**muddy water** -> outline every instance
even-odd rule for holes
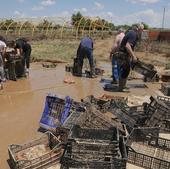
[[[79,101],[80,99],[92,94],[98,97],[105,93],[105,94],[125,96],[129,96],[131,99],[135,96],[144,96],[155,95],[160,94],[157,89],[161,86],[158,84],[149,84],[149,89],[131,89],[131,93],[122,93],[104,92],[102,86],[99,82],[101,77],[94,79],[76,77],[72,77],[69,73],[65,73],[65,65],[59,65],[54,69],[48,69],[44,68],[39,64],[32,64],[32,68],[30,72],[29,78],[25,79],[18,80],[17,82],[9,81],[4,85],[4,90],[0,92],[0,156],[0,169],[10,169],[7,162],[8,156],[7,149],[8,145],[13,144],[22,144],[38,137],[42,134],[37,131],[39,126],[39,120],[44,106],[45,96],[49,93],[53,93],[64,96],[68,95],[75,99]],[[75,80],[75,84],[69,84],[63,83],[64,77],[70,77]],[[104,66],[108,71],[111,67],[106,64],[103,64],[103,68]]]

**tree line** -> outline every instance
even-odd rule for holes
[[[127,24],[115,26],[114,23],[113,23],[99,17],[92,18],[88,17],[84,17],[80,12],[76,12],[78,13],[72,14],[71,21],[71,26],[76,28],[79,29],[90,30],[94,29],[99,30],[107,30],[111,31],[118,30],[120,27],[125,29],[126,30],[130,29],[131,27],[135,25],[136,24],[130,25],[125,25]],[[6,30],[8,29],[12,31],[18,28],[20,28],[23,24],[23,27],[30,29],[31,28],[36,27],[36,29],[41,30],[46,30],[47,28],[50,29],[50,28],[57,29],[61,28],[64,25],[59,24],[55,24],[54,22],[49,21],[46,19],[45,19],[36,25],[29,21],[24,22],[24,26],[22,21],[16,21],[12,19],[7,19],[3,21],[0,21],[0,30]],[[149,29],[149,26],[145,23],[143,23],[145,28],[145,29]]]

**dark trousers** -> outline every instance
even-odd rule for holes
[[[79,61],[79,65],[82,70],[83,65],[83,61],[85,57],[87,57],[89,62],[90,68],[94,68],[94,63],[93,54],[93,50],[86,47],[81,47],[79,51],[78,59]]]
[[[118,53],[114,54],[115,61],[116,59],[117,61],[119,73],[119,78],[122,79],[126,79],[128,76],[129,75],[131,66],[130,65],[130,60],[129,56],[125,53],[121,52],[116,52]]]
[[[27,46],[28,44],[27,48],[24,52],[23,64],[25,68],[25,64],[26,66],[26,68],[29,69],[30,65],[30,60],[31,52],[32,50],[30,45],[28,43]]]

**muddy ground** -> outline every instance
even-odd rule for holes
[[[149,97],[152,95],[161,95],[163,94],[159,91],[160,87],[160,83],[145,83],[149,88],[131,88],[129,93],[121,93],[107,92],[103,90],[102,85],[99,81],[100,81],[101,77],[93,79],[76,77],[71,77],[75,80],[75,84],[67,84],[63,82],[64,78],[72,75],[65,71],[65,64],[60,64],[55,68],[51,69],[43,68],[41,63],[32,63],[29,77],[26,79],[21,79],[17,81],[7,81],[4,85],[4,90],[0,92],[0,157],[0,169],[9,169],[8,162],[8,155],[7,151],[8,145],[13,144],[22,144],[38,137],[43,133],[38,132],[39,124],[40,117],[44,107],[45,98],[48,93],[54,93],[58,95],[68,95],[75,99],[75,100],[80,101],[80,99],[92,94],[97,97],[98,97],[104,94],[117,95],[129,97],[129,104],[139,104],[145,101],[149,101]],[[105,76],[109,76],[110,64],[108,63],[100,63],[99,66],[106,70]],[[144,83],[141,79],[128,81],[128,83]],[[132,169],[132,165],[127,168]]]

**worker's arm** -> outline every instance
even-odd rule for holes
[[[16,56],[18,56],[22,57],[23,55],[23,49],[21,48],[16,48]]]
[[[6,51],[6,47],[3,47],[2,52],[2,58],[4,62],[5,60],[6,54],[5,56]]]
[[[120,43],[118,37],[116,37],[115,41],[110,53],[110,60],[112,58],[112,54],[114,54],[117,50],[119,46]]]
[[[20,41],[15,41],[15,46],[14,46],[16,54],[16,56],[23,57],[23,43]]]
[[[23,49],[21,48],[19,48],[17,53],[21,55],[23,54]]]
[[[126,45],[126,49],[128,53],[132,58],[133,62],[136,62],[137,60],[137,58],[134,53],[129,42],[127,42]]]
[[[113,55],[116,51],[118,47],[119,46],[115,43],[111,50],[111,52]]]

